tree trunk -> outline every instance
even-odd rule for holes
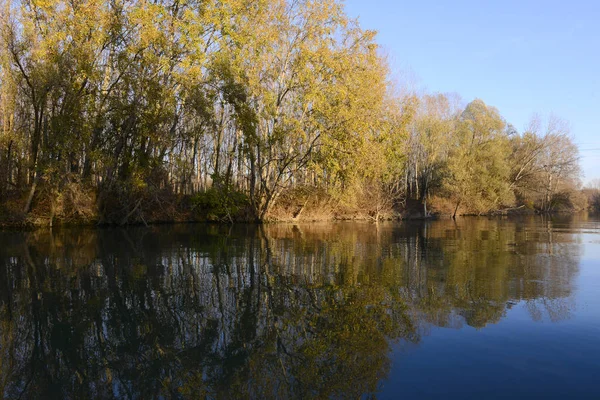
[[[458,201],[456,205],[454,213],[452,217],[455,221],[457,213],[457,212],[459,208],[460,204],[460,201]]]
[[[35,176],[26,202],[23,212],[25,214],[26,214],[30,211],[31,205],[36,191],[37,185],[39,178],[39,174],[35,172]]]

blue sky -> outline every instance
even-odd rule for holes
[[[346,12],[352,18],[358,17],[362,27],[379,31],[378,41],[388,55],[393,73],[399,81],[405,81],[407,76],[414,76],[418,88],[433,92],[457,92],[466,102],[479,98],[499,109],[502,115],[521,132],[534,112],[544,116],[553,113],[569,122],[572,134],[581,151],[581,163],[585,175],[584,182],[600,177],[600,1],[556,1],[508,0],[500,1],[428,0],[406,1],[382,0],[346,0]]]

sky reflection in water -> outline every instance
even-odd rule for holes
[[[0,383],[4,397],[55,397],[186,398],[354,398],[375,395],[379,398],[452,397],[458,398],[555,397],[600,398],[596,377],[600,369],[600,224],[597,218],[586,216],[545,218],[531,217],[511,220],[466,218],[453,221],[395,224],[339,223],[335,224],[240,226],[179,225],[121,230],[69,229],[23,233],[0,232]]]

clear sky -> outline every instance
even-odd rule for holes
[[[362,27],[379,31],[378,41],[388,55],[392,69],[398,80],[403,82],[407,76],[415,75],[418,88],[433,92],[457,92],[467,102],[478,98],[498,108],[502,115],[521,132],[534,112],[546,117],[551,113],[569,121],[572,134],[581,151],[581,164],[585,173],[584,182],[600,177],[600,0],[541,1],[535,0],[415,0],[346,0],[346,12],[352,18],[358,17]]]

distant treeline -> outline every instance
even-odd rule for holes
[[[600,213],[600,179],[596,179],[588,183],[590,184],[583,188],[583,193],[586,195],[589,208],[589,210],[596,213]]]
[[[361,216],[375,219],[416,213],[478,214],[517,208],[544,211],[584,208],[586,199],[579,190],[578,150],[570,138],[566,124],[555,118],[543,123],[535,117],[527,130],[520,132],[506,122],[496,109],[477,99],[465,106],[455,96],[418,94],[394,86],[373,32],[365,30],[345,15],[340,0],[170,0],[166,1],[76,0],[4,1],[1,15],[0,218],[6,220],[124,223],[203,218],[227,220]]]

